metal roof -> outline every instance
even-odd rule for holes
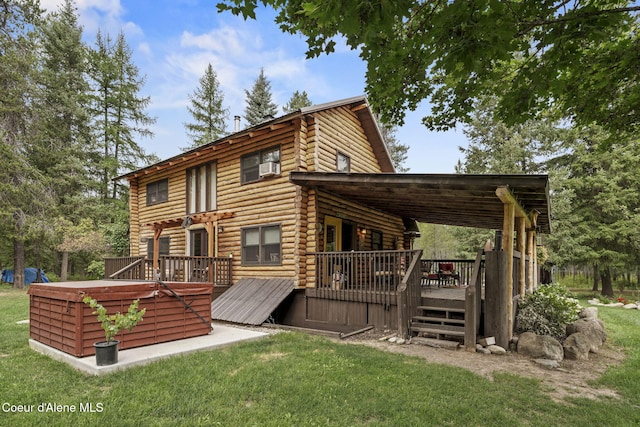
[[[285,278],[245,278],[240,280],[212,302],[212,320],[219,320],[243,324],[259,325],[265,322],[271,314],[294,289],[293,280]]]
[[[475,175],[453,174],[369,174],[347,173],[293,172],[289,175],[292,183],[307,187],[316,188],[351,200],[363,205],[402,217],[413,219],[419,222],[473,227],[489,229],[503,229],[504,205],[496,193],[497,188],[506,187],[526,213],[539,212],[537,223],[542,233],[551,233],[551,220],[548,181],[548,175]]]

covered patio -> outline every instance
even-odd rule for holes
[[[550,233],[551,227],[548,175],[465,175],[421,174],[371,174],[349,173],[291,172],[290,181],[308,189],[327,192],[375,209],[419,222],[501,230],[502,238],[497,250],[487,251],[479,248],[477,263],[470,286],[465,290],[466,309],[474,308],[470,329],[477,329],[480,312],[480,299],[483,292],[486,296],[484,334],[496,336],[497,343],[506,346],[513,333],[515,311],[518,297],[535,289],[538,285],[536,247],[536,233]],[[418,287],[407,294],[421,295],[420,284],[405,280],[396,288],[399,332],[406,330],[411,333],[412,320],[424,305],[421,299],[413,303],[411,297],[401,297],[403,286]],[[308,297],[322,297],[326,299],[349,299],[338,289],[326,289],[326,283],[318,281],[315,287],[307,287]],[[482,290],[479,267],[484,257],[486,265],[486,288]],[[333,255],[315,254],[320,258]]]

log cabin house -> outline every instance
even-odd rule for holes
[[[173,281],[203,281],[215,283],[212,318],[240,323],[259,324],[270,318],[289,325],[346,331],[369,325],[384,328],[397,328],[402,335],[411,334],[411,325],[421,306],[421,251],[410,248],[417,229],[415,221],[503,229],[503,248],[511,251],[501,263],[502,283],[498,297],[505,309],[498,311],[496,325],[506,323],[507,337],[513,329],[505,310],[513,312],[513,306],[503,302],[535,286],[535,232],[549,229],[548,186],[547,176],[479,176],[396,174],[366,98],[361,96],[301,109],[241,131],[144,168],[123,175],[130,185],[130,258],[105,260],[107,278],[154,279]],[[479,319],[481,294],[474,286],[480,283],[481,253],[472,272],[470,305]],[[523,260],[513,285],[514,243]],[[478,321],[473,321],[471,328],[478,332]]]

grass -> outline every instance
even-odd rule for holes
[[[0,404],[34,405],[34,413],[0,412],[0,425],[23,426],[47,425],[190,426],[417,426],[463,426],[640,425],[640,311],[600,308],[613,343],[623,347],[628,355],[625,363],[608,371],[598,382],[601,386],[615,389],[622,398],[601,400],[575,399],[561,404],[551,400],[538,381],[500,373],[492,381],[463,369],[430,363],[422,359],[387,353],[359,345],[344,345],[324,338],[297,333],[281,333],[260,341],[239,344],[222,350],[208,351],[170,359],[102,377],[89,376],[31,350],[28,345],[28,326],[15,323],[28,317],[28,298],[24,291],[11,290],[4,286],[0,288]],[[39,403],[76,406],[76,412],[37,412]],[[92,404],[98,412],[79,412],[81,404]]]

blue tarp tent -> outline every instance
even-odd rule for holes
[[[25,285],[29,285],[37,280],[37,268],[25,268],[24,272],[25,274]],[[2,271],[2,281],[8,283],[14,283],[14,271],[6,269]],[[43,270],[40,270],[42,282],[49,283],[49,281],[45,274]]]

